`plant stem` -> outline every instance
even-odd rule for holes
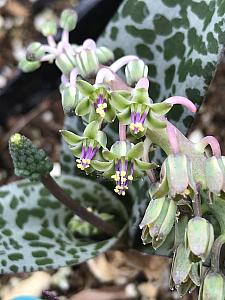
[[[201,200],[200,193],[198,193],[195,197],[193,201],[192,202],[194,213],[195,216],[200,216],[200,217],[202,216],[201,207]]]
[[[102,231],[111,236],[117,234],[118,230],[113,225],[106,222],[82,206],[77,201],[73,199],[63,191],[63,190],[50,175],[49,173],[48,175],[44,176],[42,176],[41,180],[44,185],[50,192],[53,195],[61,202],[83,220],[84,220],[93,225]]]
[[[126,125],[121,125],[123,124],[119,123],[119,135],[120,141],[126,141]]]
[[[143,162],[149,162],[149,150],[152,144],[151,140],[147,137],[146,137],[144,141],[144,147],[143,156],[142,158]],[[155,183],[157,180],[153,170],[147,170],[146,173],[149,178],[149,179],[151,183]]]

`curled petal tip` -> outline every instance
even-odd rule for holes
[[[197,109],[193,102],[192,102],[188,99],[184,97],[178,96],[174,96],[172,97],[171,97],[165,100],[164,102],[169,103],[174,105],[175,104],[180,104],[188,108],[191,112],[195,113]]]
[[[143,88],[148,89],[149,87],[149,80],[148,79],[143,77],[143,78],[140,79],[137,83],[135,88]]]

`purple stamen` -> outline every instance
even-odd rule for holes
[[[140,121],[143,125],[144,124],[147,114],[147,112],[144,112],[141,117]]]

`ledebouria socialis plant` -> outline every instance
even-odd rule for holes
[[[199,299],[207,300],[224,299],[225,282],[218,263],[221,249],[225,241],[222,229],[219,236],[215,234],[213,225],[205,216],[208,207],[213,205],[214,201],[225,198],[225,158],[221,154],[219,143],[214,137],[208,136],[197,143],[191,142],[172,124],[168,121],[167,114],[175,105],[181,105],[195,114],[196,106],[188,99],[179,95],[175,95],[156,103],[149,95],[151,83],[148,78],[148,67],[142,59],[133,55],[124,56],[115,61],[113,52],[105,47],[98,47],[92,39],[85,40],[82,45],[71,44],[69,40],[69,32],[75,28],[77,19],[76,13],[71,10],[65,10],[62,14],[59,23],[63,30],[60,41],[56,41],[55,37],[57,25],[53,22],[48,22],[43,28],[43,33],[47,40],[47,44],[35,42],[28,47],[26,59],[21,61],[20,66],[23,71],[28,72],[35,70],[44,62],[55,62],[62,73],[60,89],[63,109],[67,116],[75,116],[81,119],[86,127],[82,135],[78,135],[74,132],[66,130],[61,130],[61,134],[75,158],[76,167],[85,173],[103,177],[115,183],[114,191],[120,196],[125,196],[129,191],[129,187],[133,181],[142,179],[145,175],[149,178],[149,192],[150,202],[140,225],[143,243],[152,245],[155,250],[159,249],[172,236],[174,240],[174,255],[171,276],[171,288],[175,287],[181,296],[201,285]],[[41,166],[34,171],[35,165],[26,166],[31,157],[18,157],[14,151],[19,147],[14,141],[22,138],[14,136],[10,142],[10,150],[14,161],[17,174],[37,179],[41,177],[46,186],[52,190],[52,185],[47,182],[45,171]],[[153,152],[156,147],[161,148],[167,156],[163,162],[159,173],[159,166],[154,162],[149,160],[149,154]],[[97,223],[91,219],[92,212],[87,216],[84,210],[83,218],[99,228],[107,223],[96,215]],[[108,127],[117,129],[118,138],[112,142],[107,137]],[[213,286],[218,287],[215,297],[209,298],[205,296]],[[116,73],[125,67],[125,81]],[[105,232],[115,234],[115,228],[105,226]],[[204,264],[210,265],[211,258],[211,270],[205,273]],[[43,153],[38,152],[40,156],[47,160]],[[210,145],[211,151],[206,150]]]

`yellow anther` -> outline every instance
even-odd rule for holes
[[[77,164],[78,163],[81,163],[81,160],[80,159],[76,159]]]
[[[77,167],[82,170],[84,170],[85,169],[83,165],[81,164],[77,164]]]
[[[124,191],[121,193],[123,197],[124,195],[125,197],[125,191]]]
[[[128,186],[124,186],[124,189],[127,190],[128,190]]]
[[[128,178],[128,180],[132,181],[133,180],[133,176],[131,175],[129,175]]]
[[[190,195],[191,192],[190,191],[187,187],[184,192],[185,195]]]
[[[122,179],[121,177],[121,182],[124,183],[126,182],[127,178],[123,177]]]
[[[121,177],[125,177],[126,176],[126,172],[125,171],[121,171],[120,173]]]
[[[107,108],[107,103],[103,103],[103,108]]]
[[[134,130],[135,126],[135,124],[133,123],[130,124],[130,129],[133,130]]]

